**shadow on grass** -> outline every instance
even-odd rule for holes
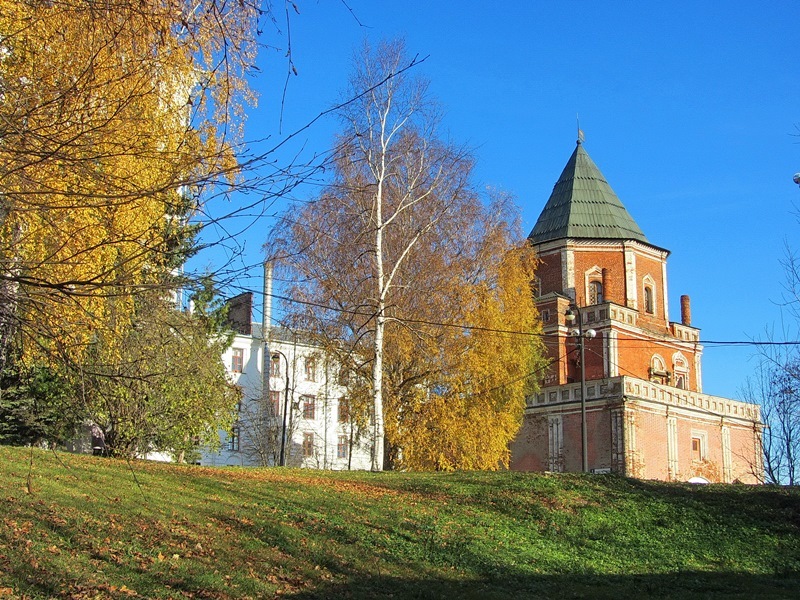
[[[654,575],[590,575],[572,574],[529,576],[511,574],[507,577],[467,581],[456,579],[405,579],[377,576],[340,583],[323,584],[311,589],[283,596],[299,600],[348,599],[361,600],[390,598],[394,600],[417,599],[472,599],[491,600],[527,598],[538,599],[618,599],[633,598],[730,599],[786,600],[797,598],[797,591],[800,584],[800,572],[778,576],[768,576],[732,573],[683,572],[674,574]]]

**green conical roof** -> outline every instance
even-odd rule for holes
[[[630,215],[579,141],[556,184],[529,237],[532,242],[537,244],[556,239],[567,238],[636,240],[649,244],[648,240]]]

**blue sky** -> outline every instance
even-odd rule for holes
[[[574,146],[578,113],[586,149],[652,244],[671,250],[668,266],[671,320],[679,320],[679,295],[691,295],[693,320],[705,341],[745,341],[763,334],[765,327],[779,322],[782,273],[780,265],[787,243],[800,251],[800,189],[790,178],[800,167],[800,86],[798,33],[800,2],[717,2],[461,1],[295,0],[300,14],[290,14],[292,58],[299,75],[290,77],[280,129],[282,91],[286,72],[287,27],[283,11],[275,14],[280,31],[266,27],[261,41],[272,46],[259,57],[260,76],[252,82],[260,94],[259,106],[249,112],[246,137],[276,140],[303,126],[341,97],[355,53],[362,41],[405,37],[409,53],[427,57],[417,72],[431,81],[431,93],[444,107],[444,128],[452,141],[472,147],[477,158],[477,183],[512,192],[521,208],[526,233],[532,228]],[[753,365],[751,348],[706,346],[704,358],[704,392],[734,398]],[[296,137],[290,149],[305,156],[326,151],[338,126],[334,119],[322,119]],[[246,244],[245,263],[260,261],[260,243],[273,223],[268,215],[242,237]],[[256,271],[242,285],[261,289]],[[305,186],[292,195],[297,198],[312,195],[315,189]]]

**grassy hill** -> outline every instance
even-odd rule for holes
[[[123,462],[35,450],[0,447],[0,598],[397,598],[796,598],[800,591],[800,491],[762,487],[670,485],[603,476],[484,473],[419,474],[397,473],[332,473],[281,469],[243,470]]]

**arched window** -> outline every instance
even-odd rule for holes
[[[653,278],[649,273],[643,277],[642,283],[643,289],[643,306],[645,314],[655,315],[657,299],[656,294],[656,285]]]
[[[644,309],[647,314],[655,314],[655,306],[654,289],[653,285],[649,283],[645,283],[644,288]]]
[[[603,271],[600,266],[596,265],[584,272],[584,285],[585,295],[587,305],[596,305],[604,302],[603,275]]]
[[[654,371],[661,372],[666,371],[666,367],[665,363],[663,359],[660,355],[656,354],[652,356],[651,363],[651,367]]]
[[[666,385],[668,384],[670,375],[666,368],[666,364],[663,358],[659,354],[654,354],[651,359],[649,372],[650,380],[654,382]]]
[[[673,356],[673,367],[675,375],[674,382],[675,387],[682,389],[688,389],[689,377],[689,365],[687,360],[680,352],[676,352]]]
[[[602,304],[604,301],[603,286],[602,282],[598,280],[594,280],[589,282],[589,305]]]

